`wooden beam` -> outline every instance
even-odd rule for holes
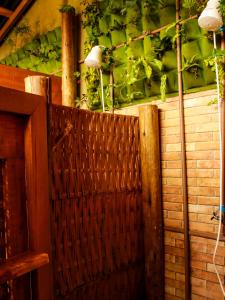
[[[1,29],[0,32],[0,43],[3,40],[7,33],[13,25],[21,15],[28,6],[29,5],[34,1],[32,0],[22,0],[21,2],[13,12],[7,21]]]
[[[7,9],[3,7],[0,7],[0,16],[4,16],[8,18],[13,14],[13,11]]]
[[[30,272],[39,268],[49,263],[49,259],[48,254],[44,253],[40,253],[28,252],[29,253],[24,253],[22,254],[9,259],[5,262],[0,265],[0,284],[6,283],[5,282],[16,278]]]
[[[139,108],[140,139],[142,178],[143,211],[144,223],[144,233],[145,255],[145,273],[146,295],[146,300],[154,299],[159,300],[164,299],[164,262],[163,239],[163,217],[162,213],[161,180],[160,152],[159,137],[159,128],[158,109],[156,105],[146,105]]]

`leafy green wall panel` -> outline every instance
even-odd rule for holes
[[[167,94],[178,92],[177,75],[176,48],[176,32],[175,28],[176,22],[176,0],[164,0],[160,1],[150,0],[121,0],[117,1],[109,0],[104,0],[90,5],[97,5],[98,13],[98,18],[89,34],[89,48],[86,49],[86,54],[94,44],[99,44],[113,50],[111,54],[114,61],[112,65],[115,84],[114,91],[115,103],[129,103],[136,100],[160,95],[161,78],[166,78],[166,90]],[[204,59],[211,55],[213,50],[212,39],[207,32],[200,29],[196,19],[191,19],[182,25],[180,34],[182,39],[182,53],[184,90],[188,91],[193,88],[214,84],[215,80],[215,75],[204,63]],[[157,34],[143,38],[137,41],[132,41],[132,39],[141,35],[147,31],[151,31],[164,25],[169,25],[166,29]],[[182,8],[181,14],[183,19],[190,17],[190,12],[186,9]],[[152,73],[150,78],[140,70],[149,70],[150,67]],[[131,66],[133,64],[139,70],[135,73]],[[118,49],[115,47],[123,43],[122,47]],[[97,38],[95,43],[94,40],[95,35]],[[105,84],[105,90],[107,90],[107,84]],[[100,94],[99,96],[99,107],[100,105]],[[86,17],[88,20],[88,13]]]

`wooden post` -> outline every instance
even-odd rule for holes
[[[77,96],[77,87],[75,78],[74,74],[77,69],[76,67],[78,59],[77,58],[77,52],[75,48],[75,33],[76,35],[75,28],[75,9],[71,8],[68,12],[62,12],[62,104],[66,106],[75,106],[75,100]]]
[[[222,144],[222,148],[221,175],[222,177],[221,182],[222,186],[221,187],[222,207],[222,215],[223,219],[222,230],[223,235],[225,236],[225,211],[224,213],[225,205],[225,76],[223,76],[223,90],[222,94],[223,98],[221,102],[221,116],[222,130],[221,135],[222,133],[221,140]],[[221,33],[221,50],[225,51],[225,33],[223,30]],[[225,60],[224,58],[223,65],[223,69],[225,72]]]
[[[50,88],[50,79],[49,77],[41,76],[29,76],[24,79],[25,85],[25,91],[29,93],[46,97],[48,101],[51,97]]]
[[[163,219],[161,193],[161,173],[160,158],[159,131],[158,108],[154,105],[147,105],[139,108],[140,137],[141,153],[142,179],[143,206],[144,228],[145,251],[146,299],[151,300],[153,299],[160,300],[164,299],[164,263],[163,240]]]
[[[177,62],[178,84],[179,106],[180,135],[181,145],[181,159],[182,181],[182,185],[183,209],[184,234],[184,251],[185,285],[185,300],[191,300],[191,264],[190,266],[191,259],[191,255],[189,231],[190,228],[189,223],[188,195],[188,181],[187,170],[186,147],[185,125],[184,104],[183,88],[182,65],[182,43],[180,31],[181,30],[181,26],[180,22],[181,18],[181,0],[176,0],[176,31],[177,39],[176,37],[177,53]]]
[[[51,252],[50,213],[49,188],[48,163],[47,132],[47,101],[50,101],[51,90],[50,89],[50,78],[42,76],[29,76],[24,79],[25,83],[25,91],[36,95],[43,96],[45,100],[42,105],[37,106],[28,123],[25,133],[25,158],[26,174],[28,205],[28,223],[30,236],[29,237],[29,247],[31,251],[35,251],[48,253],[50,261],[50,264],[32,273],[32,287],[34,299],[46,299],[53,300],[53,280],[52,267]]]

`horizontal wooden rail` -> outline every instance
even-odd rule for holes
[[[48,254],[44,253],[41,253],[27,252],[9,259],[0,265],[0,284],[5,283],[5,282],[16,278],[30,272],[43,266],[49,263],[49,259]]]
[[[12,15],[13,11],[10,10],[3,7],[0,7],[0,16],[4,16],[8,18]]]

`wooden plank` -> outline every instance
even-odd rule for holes
[[[0,284],[4,283],[9,280],[11,280],[30,272],[43,266],[49,263],[49,258],[47,253],[37,253],[27,252],[29,253],[25,253],[21,254],[9,259],[5,262],[0,265]]]
[[[40,76],[46,76],[46,74],[44,74],[27,70],[17,68],[0,64],[0,86],[17,90],[21,91],[25,91],[24,79],[29,76],[39,75]],[[51,79],[51,95],[52,103],[55,104],[61,105],[62,103],[61,81],[61,78],[56,76],[49,76]]]
[[[13,13],[14,12],[10,10],[3,7],[0,7],[0,15],[3,16],[7,17],[8,19]]]
[[[1,29],[0,32],[0,42],[2,41],[8,32],[12,27],[14,24],[25,10],[33,1],[34,0],[22,0],[15,10],[13,12],[7,21]]]
[[[158,108],[154,105],[146,105],[139,108],[140,137],[141,155],[142,179],[143,206],[144,224],[145,261],[146,281],[146,299],[152,299],[159,300],[164,299],[164,262],[163,239],[163,219],[162,210],[161,187],[160,155],[159,136],[159,131]]]
[[[50,209],[48,185],[49,184],[48,165],[47,136],[47,106],[46,99],[42,99],[29,119],[25,131],[25,165],[27,185],[28,211],[29,213],[28,218],[28,222],[30,237],[30,249],[33,251],[48,253],[51,263],[51,248],[50,225]],[[52,275],[51,264],[37,271],[32,278],[33,285],[32,286],[33,293],[37,299],[45,299],[52,300]],[[31,95],[34,97],[39,97],[41,96]]]

